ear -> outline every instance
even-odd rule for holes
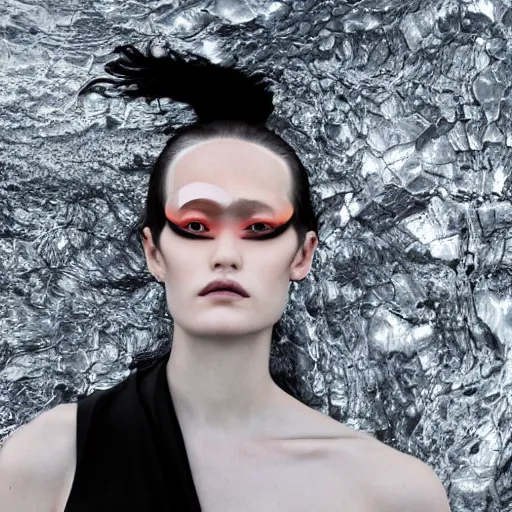
[[[306,233],[306,234],[303,246],[299,248],[290,268],[290,279],[294,281],[299,281],[305,278],[308,274],[310,270],[315,250],[318,245],[318,239],[316,234],[313,230]]]
[[[145,237],[142,238],[145,255],[148,268],[152,275],[159,281],[165,281],[165,264],[161,252],[154,244],[151,231],[149,227],[145,227],[143,230]]]

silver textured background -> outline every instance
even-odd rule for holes
[[[169,338],[170,323],[161,289],[148,272],[140,248],[125,241],[126,231],[144,205],[149,169],[167,139],[155,129],[174,119],[177,126],[195,119],[190,108],[179,104],[105,99],[93,94],[80,101],[75,94],[89,78],[100,75],[114,45],[132,43],[141,48],[155,35],[171,42],[176,49],[193,51],[221,63],[236,63],[274,78],[276,112],[269,124],[295,147],[310,173],[315,204],[320,213],[320,244],[311,274],[299,284],[294,283],[285,315],[293,329],[291,335],[309,361],[302,375],[312,385],[318,409],[428,463],[447,487],[453,512],[512,512],[512,300],[511,180],[512,132],[512,10],[509,0],[433,1],[238,1],[48,0],[44,2],[0,0],[0,440],[43,411],[97,388],[106,388],[127,377],[133,355]]]

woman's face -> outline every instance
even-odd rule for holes
[[[313,231],[307,234],[305,255],[298,246],[298,235],[292,226],[277,236],[259,240],[258,236],[271,234],[272,230],[288,221],[293,213],[291,171],[280,157],[264,147],[257,144],[237,139],[216,138],[196,144],[181,151],[172,161],[166,176],[165,210],[167,219],[173,224],[173,230],[168,222],[161,233],[159,250],[154,248],[149,228],[145,228],[146,239],[144,243],[148,265],[153,274],[165,281],[167,304],[174,322],[190,334],[199,336],[234,335],[256,331],[274,325],[281,316],[286,304],[290,279],[301,280],[309,272],[314,250],[318,242]],[[250,296],[239,300],[220,300],[208,295],[200,297],[199,292],[212,280],[225,278],[236,281],[244,287]]]

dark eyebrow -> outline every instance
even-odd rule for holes
[[[259,211],[267,211],[275,214],[275,210],[269,205],[263,202],[257,200],[243,199],[238,199],[229,206],[227,210],[237,211],[239,216],[247,216]],[[217,210],[221,210],[221,205],[217,202],[213,200],[200,198],[192,200],[184,204],[180,209],[183,209],[187,207],[194,207],[195,204],[207,204],[208,206],[212,206]]]

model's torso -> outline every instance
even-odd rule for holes
[[[377,477],[380,486],[391,490],[402,457],[406,456],[363,433],[347,427],[323,414],[300,403],[299,408],[302,418],[299,430],[311,436],[301,439],[284,439],[258,442],[232,443],[209,440],[207,435],[195,436],[185,427],[182,431],[193,479],[203,512],[278,512],[309,512],[314,509],[329,512],[377,512],[383,499],[373,485]],[[70,464],[60,495],[56,512],[63,512],[70,494],[77,462]],[[76,404],[67,404],[68,412],[75,418],[73,435],[76,439]],[[70,454],[70,459],[75,460],[75,454]],[[390,488],[385,481],[388,477]]]

